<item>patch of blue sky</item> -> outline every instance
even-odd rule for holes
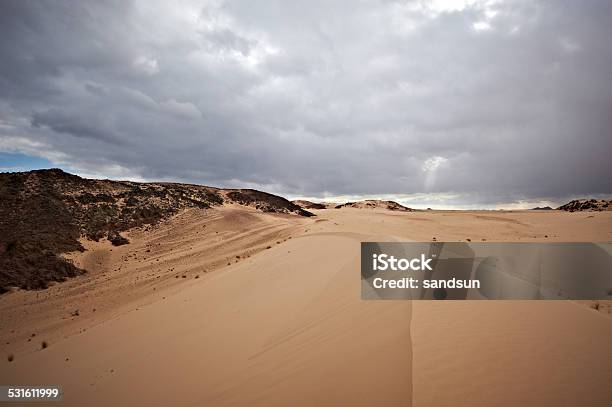
[[[31,156],[20,153],[14,153],[0,152],[0,172],[15,172],[46,168],[54,168],[59,166],[46,159],[41,157]]]

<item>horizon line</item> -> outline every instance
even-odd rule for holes
[[[60,167],[38,167],[34,168],[18,167],[0,167],[0,173],[23,173],[48,170],[59,170],[65,173],[78,176],[85,179],[133,182],[140,183],[164,183],[187,184],[223,189],[253,189],[279,196],[291,201],[302,200],[317,203],[327,203],[340,204],[370,200],[383,201],[393,201],[409,208],[421,210],[468,211],[499,211],[530,210],[550,207],[553,211],[565,204],[574,200],[583,200],[594,199],[603,200],[612,199],[612,194],[603,194],[599,193],[580,195],[575,194],[563,199],[548,198],[520,199],[513,201],[486,204],[474,203],[443,203],[443,199],[451,199],[459,197],[461,193],[445,192],[429,193],[421,192],[408,194],[396,193],[370,194],[335,194],[325,193],[317,195],[283,193],[278,191],[269,191],[263,186],[258,188],[248,187],[237,187],[215,186],[197,182],[168,179],[153,180],[139,177],[115,177],[96,173],[92,174],[85,173],[75,169],[68,170]]]

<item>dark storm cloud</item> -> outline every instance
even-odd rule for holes
[[[611,3],[606,1],[504,2],[497,1],[437,2],[350,1],[344,2],[227,1],[159,2],[51,2],[3,1],[0,10],[0,150],[39,155],[75,168],[83,173],[135,178],[188,180],[216,185],[256,186],[289,195],[455,194],[460,202],[492,203],[612,192],[612,90]]]
[[[55,132],[70,135],[81,138],[88,138],[102,141],[106,141],[116,143],[121,143],[123,139],[119,135],[108,132],[103,122],[92,122],[91,118],[78,115],[74,116],[52,109],[47,111],[39,113],[37,112],[32,115],[32,126],[39,128],[42,127],[47,127]]]

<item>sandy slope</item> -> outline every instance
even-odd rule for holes
[[[66,256],[73,259],[77,265],[91,272],[43,291],[18,291],[0,298],[0,346],[4,352],[25,352],[40,348],[41,336],[51,343],[64,336],[79,332],[100,322],[161,298],[194,282],[195,278],[242,260],[272,245],[282,242],[300,229],[304,218],[285,215],[268,215],[244,206],[229,205],[209,210],[191,209],[148,231],[134,230],[129,234],[131,244],[114,248],[106,239],[99,242],[83,241],[88,250],[83,253],[73,253]],[[78,310],[78,317],[72,315]]]
[[[96,272],[43,293],[16,292],[0,298],[0,310],[4,352],[15,352],[15,361],[0,363],[0,383],[61,383],[65,389],[64,405],[411,405],[557,405],[606,406],[612,398],[612,317],[572,302],[366,302],[360,300],[358,258],[360,241],[372,240],[492,240],[612,241],[612,216],[608,213],[515,212],[425,212],[403,213],[361,209],[319,210],[315,219],[263,214],[234,206],[206,212],[190,211],[151,232],[133,232],[131,244],[111,253],[101,245],[77,259],[100,268]],[[103,312],[81,312],[79,316],[63,319],[72,308],[112,301]],[[47,350],[35,350],[42,340],[50,341]],[[26,342],[30,331],[38,332],[33,341]]]

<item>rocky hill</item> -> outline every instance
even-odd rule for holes
[[[78,239],[83,236],[95,240],[107,238],[115,245],[130,243],[120,233],[134,227],[154,224],[175,214],[182,209],[193,208],[210,208],[226,202],[252,206],[262,211],[310,216],[313,215],[282,197],[254,190],[226,190],[198,185],[171,183],[139,183],[135,182],[85,179],[58,169],[52,169],[17,173],[0,173],[0,294],[13,286],[29,289],[45,288],[50,281],[61,281],[85,272],[62,258],[59,254],[83,249]]]
[[[582,211],[607,211],[612,210],[612,200],[585,199],[580,199],[578,200],[573,200],[568,203],[561,206],[557,209],[571,212]]]

